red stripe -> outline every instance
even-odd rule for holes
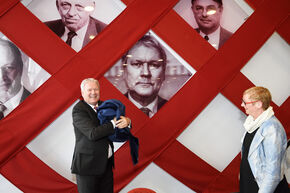
[[[140,139],[142,149],[140,153],[140,162],[138,166],[134,167],[130,166],[130,161],[122,151],[117,151],[118,159],[123,160],[116,164],[116,181],[120,183],[115,187],[117,192],[124,187],[129,181],[141,171],[164,150],[197,115],[214,97],[221,89],[229,83],[240,70],[244,64],[248,61],[270,36],[279,22],[285,18],[288,14],[286,10],[281,8],[289,3],[283,0],[280,5],[276,4],[275,10],[283,10],[282,14],[272,13],[266,17],[272,17],[267,21],[262,17],[265,13],[269,14],[274,7],[269,0],[264,2],[262,6],[253,14],[250,17],[227,43],[210,59],[178,93],[171,99],[170,103],[167,103],[149,122],[145,123],[142,130],[138,130],[137,135]],[[184,45],[184,49],[187,49],[187,45]],[[181,107],[183,112],[178,111]],[[146,143],[150,140],[150,144]]]
[[[208,164],[188,149],[176,140],[161,154],[161,155],[154,160],[156,164],[177,179],[196,192],[202,192],[215,177],[219,175],[220,172]]]
[[[75,184],[69,181],[50,168],[46,165],[34,155],[26,148],[23,148],[19,153],[3,166],[2,166],[0,170],[2,175],[10,181],[16,186],[24,192],[34,193],[57,192],[76,193],[78,192]]]
[[[144,121],[140,122],[142,120],[146,121],[146,117],[143,116],[143,118],[137,118],[136,115],[135,114],[140,111],[136,110],[136,108],[132,107],[133,110],[130,109],[129,116],[134,116],[134,118],[136,117],[136,122],[138,124],[135,130],[135,131],[137,130],[138,131],[142,129],[140,125],[142,125]],[[200,59],[196,59],[201,61],[203,60],[199,58],[203,58],[204,52],[200,52],[200,53],[196,55],[196,53],[192,54],[191,60],[194,60],[194,58],[198,58]],[[126,168],[126,162],[128,166],[131,160],[128,161],[128,153],[125,152],[125,153],[127,157],[123,160],[122,158],[124,157],[119,157],[118,160],[124,163],[125,163],[125,165],[124,165]],[[46,66],[49,66],[49,62],[48,64],[47,60],[41,60],[43,59],[41,58],[45,56],[38,57],[36,51],[33,51],[33,54],[34,52],[36,56],[35,57],[40,59],[39,60],[39,61],[43,61],[44,65],[46,63],[45,67]],[[8,131],[0,130],[0,132],[4,132],[7,134],[3,134],[9,137],[10,135],[12,138],[11,138],[13,141],[14,137],[13,137],[14,133],[10,131]],[[116,92],[119,93],[114,89],[107,89],[105,88],[103,92],[102,90],[102,93],[115,92],[114,94],[114,96]],[[32,37],[30,36],[28,36],[28,38],[22,34],[18,34],[19,37],[22,37],[17,40],[20,41],[23,39],[28,39]],[[15,36],[12,33],[15,33],[17,37],[17,33],[19,33],[12,30],[11,30],[11,25],[10,27],[7,31],[7,33],[11,33],[11,36]],[[165,20],[166,19],[160,21],[161,24],[163,21],[164,23],[163,24],[168,23],[169,20]],[[192,36],[198,40],[196,40],[198,43],[199,39],[198,41],[199,36],[195,35]],[[206,45],[204,49],[213,50],[210,48],[206,48],[209,47],[207,44],[203,44],[205,45]],[[68,53],[68,54],[72,53],[73,54],[75,52],[71,52],[70,48],[64,50],[69,50]],[[48,93],[51,91],[53,92],[54,91],[53,87],[52,89],[50,89],[46,92]],[[60,41],[59,42],[60,44],[57,43],[56,45],[59,45],[64,43]],[[57,52],[57,50],[52,50],[51,49],[52,53]],[[189,53],[183,54],[187,56],[188,56],[191,54],[187,51]],[[137,175],[135,174],[129,174],[129,178],[130,176],[132,179],[132,175]],[[188,94],[192,93],[189,88],[188,90]],[[1,25],[2,25],[2,19],[1,17],[0,24]],[[28,50],[33,49],[28,47],[26,49]],[[145,155],[146,157],[148,152],[142,152],[146,154]],[[60,65],[64,64],[64,62],[62,63],[57,63]],[[50,71],[52,71],[58,68],[52,68],[52,70]],[[122,148],[122,151],[126,150],[126,148]],[[178,35],[177,37],[174,37],[178,40],[179,39]],[[33,48],[36,47],[37,47],[37,45],[33,45]],[[11,20],[7,23],[13,23]],[[25,43],[22,45],[30,45],[26,43]],[[35,26],[34,25],[32,29],[34,30]],[[45,50],[43,45],[42,46],[43,48],[41,49]],[[46,57],[50,56],[52,55],[46,55]],[[184,48],[182,49],[186,50],[188,49]],[[181,53],[183,52],[181,51],[177,51]],[[134,125],[135,123],[135,119],[132,119],[134,120]],[[193,35],[191,34],[186,37]],[[36,34],[39,36],[42,36],[38,34]],[[197,45],[196,49],[196,51],[198,47]],[[205,59],[209,56],[205,57],[204,57]],[[193,66],[197,64],[193,63],[191,64],[195,64]],[[7,144],[9,139],[9,138],[7,140]],[[136,166],[139,168],[140,168],[140,166]],[[193,117],[189,118],[192,119],[193,119]],[[1,29],[2,31],[2,28],[0,25]],[[44,25],[44,29],[46,28]],[[117,96],[121,93],[115,95],[117,95]],[[126,99],[124,99],[126,103]],[[156,128],[154,129],[158,129],[160,128]],[[170,14],[172,14],[171,11]],[[6,13],[5,17],[7,15]],[[238,48],[237,52],[239,50]],[[223,64],[220,65],[223,66]],[[63,88],[62,88],[62,89],[66,90]],[[109,96],[108,96],[109,98],[111,97]],[[183,128],[182,126],[181,130]],[[160,134],[162,134],[161,131]],[[66,57],[69,58],[71,57]],[[201,65],[203,64],[202,62]],[[120,97],[122,98],[121,95]],[[52,111],[54,110],[49,110]],[[196,116],[195,114],[194,117]],[[53,119],[55,118],[50,118]],[[43,28],[42,26],[41,28]],[[174,27],[173,29],[175,29]],[[10,32],[9,30],[10,28]],[[49,33],[51,33],[50,31]],[[186,34],[188,34],[187,32]],[[51,36],[50,34],[49,36]],[[199,41],[201,42],[203,41]],[[204,43],[200,43],[202,44]],[[59,47],[58,49],[60,49]],[[66,54],[65,56],[67,56]],[[192,57],[194,56],[196,57]],[[186,56],[185,58],[187,58]],[[217,59],[216,57],[215,59]],[[36,61],[38,61],[37,59]],[[58,66],[57,64],[56,66]],[[217,70],[216,72],[218,72]],[[59,84],[58,82],[57,84]],[[190,100],[192,100],[191,98]],[[182,102],[181,100],[180,102]],[[6,143],[5,141],[4,143]],[[131,167],[130,165],[129,167]],[[141,167],[143,167],[142,165]],[[163,36],[162,37],[163,39]],[[16,42],[17,44],[17,41]],[[183,124],[184,126],[184,123]],[[117,171],[118,173],[118,170]]]

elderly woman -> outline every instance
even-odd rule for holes
[[[279,193],[289,193],[288,184],[284,176],[282,167],[284,160],[287,143],[287,139],[285,131],[278,119],[274,115],[274,111],[270,105],[271,97],[269,90],[263,87],[253,87],[244,91],[241,107],[244,107],[245,111],[248,116],[244,124],[246,132],[243,139],[242,150],[242,159],[240,167],[240,193],[274,193],[272,192]]]

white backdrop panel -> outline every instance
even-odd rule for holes
[[[220,171],[224,169],[240,151],[241,144],[241,140],[244,130],[242,124],[246,116],[235,106],[222,95],[218,94],[215,98],[198,116],[177,139],[180,142],[197,155],[212,166]]]
[[[153,190],[158,193],[194,193],[194,191],[193,191],[170,175],[155,164],[153,163],[152,163],[146,167],[142,173],[141,173],[124,188],[119,192],[122,193],[126,193],[130,190],[131,190],[135,188],[148,188]]]
[[[272,100],[279,106],[289,97],[290,93],[290,47],[285,40],[280,37],[280,35],[275,32],[266,42],[261,48],[249,61],[244,67],[241,71],[244,75],[256,85],[259,86],[263,86],[269,89],[272,95]]]

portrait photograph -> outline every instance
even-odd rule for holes
[[[112,0],[24,0],[22,3],[51,30],[65,42],[73,49],[78,52],[90,42],[95,37],[102,32],[105,27],[120,14],[125,7],[120,1]]]
[[[187,23],[209,43],[216,49],[218,49],[223,46],[226,42],[245,21],[249,16],[239,5],[235,0],[181,0],[175,5],[174,9]]]
[[[42,84],[51,76],[35,62],[24,53],[12,42],[5,36],[0,32],[0,68],[2,74],[0,78],[0,120],[6,116],[22,102]]]
[[[146,34],[131,48],[125,53],[122,57],[104,76],[121,92],[135,105],[149,117],[151,118],[162,106],[168,102],[173,95],[186,83],[195,72],[191,66],[190,66],[184,61],[158,37],[151,31]]]

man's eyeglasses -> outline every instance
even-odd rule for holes
[[[244,105],[251,104],[257,102],[258,102],[258,100],[254,101],[246,102],[242,99],[242,104]]]

